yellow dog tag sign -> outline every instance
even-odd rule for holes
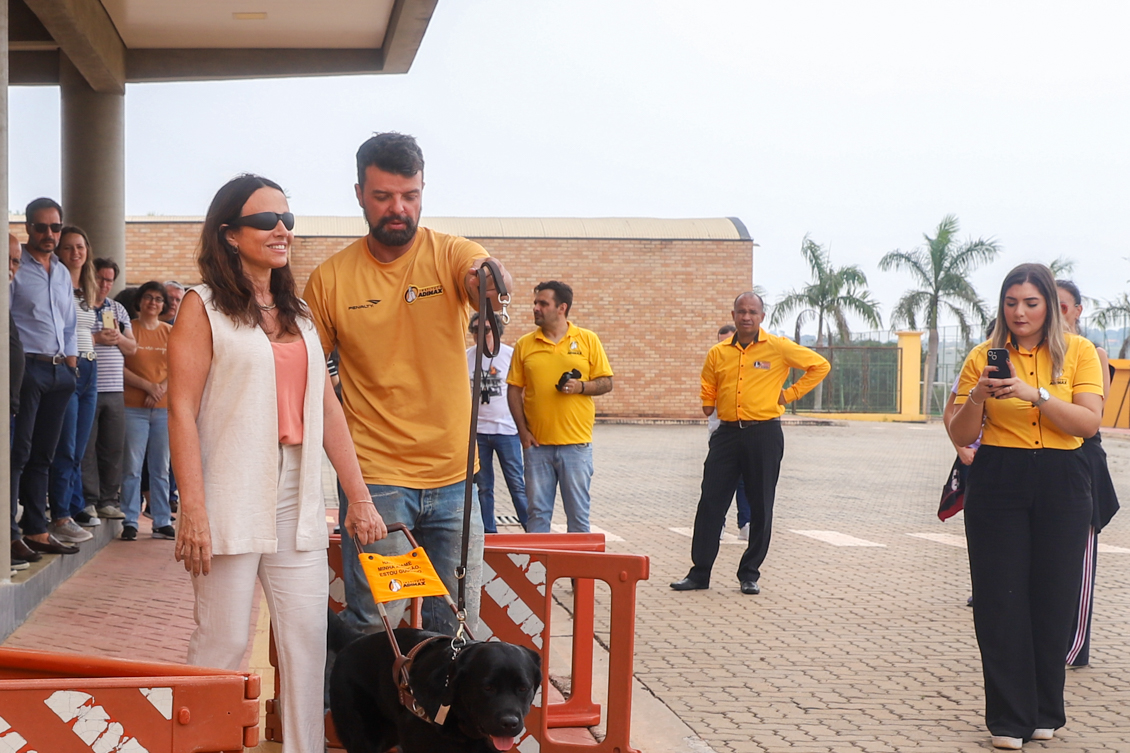
[[[419,597],[448,595],[448,591],[433,566],[422,547],[417,547],[407,554],[387,557],[362,551],[359,555],[359,560],[369,583],[375,602],[382,603]]]

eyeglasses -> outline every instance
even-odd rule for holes
[[[283,213],[267,212],[261,212],[240,217],[228,225],[234,227],[245,226],[260,230],[267,231],[273,230],[281,220],[287,231],[293,230],[295,222],[294,214],[290,212]]]
[[[37,233],[43,234],[49,230],[53,233],[60,233],[63,227],[62,223],[32,223],[31,228]]]
[[[22,260],[20,257],[16,257],[10,256],[9,261],[10,266],[16,268],[20,267]]]
[[[164,304],[165,300],[162,296],[158,295],[146,295],[141,298],[141,303],[159,303]]]

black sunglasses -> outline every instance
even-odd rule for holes
[[[290,212],[283,213],[267,212],[261,212],[240,217],[228,224],[232,227],[244,226],[265,231],[273,230],[280,220],[288,231],[293,230],[295,222],[294,214]]]
[[[32,223],[31,226],[36,233],[46,233],[49,228],[52,233],[60,233],[63,227],[62,223]]]

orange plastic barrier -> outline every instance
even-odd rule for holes
[[[487,534],[485,538],[483,588],[480,611],[482,626],[474,633],[477,640],[500,640],[529,647],[541,654],[545,671],[549,669],[553,583],[560,579],[574,579],[572,658],[570,698],[560,703],[543,702],[549,695],[549,672],[543,672],[543,685],[526,720],[526,730],[515,746],[525,753],[639,753],[629,746],[634,652],[636,583],[649,577],[649,559],[644,556],[606,553],[604,534],[567,533],[563,534]],[[595,579],[607,583],[611,591],[611,621],[606,738],[597,744],[582,744],[554,738],[550,729],[586,727],[600,724],[601,706],[592,701],[595,594]],[[277,712],[280,682],[272,633],[270,662],[276,668],[275,697],[268,701],[264,739],[282,742],[282,720]],[[328,560],[335,579],[331,583],[330,608],[339,613],[345,606],[335,597],[342,593],[340,536],[331,536]],[[327,713],[326,738],[330,748],[341,747]],[[413,602],[410,625],[420,627],[420,600]]]
[[[159,662],[142,662],[40,651],[0,648],[0,750],[13,753],[85,753],[107,751],[162,753],[242,753],[244,747],[258,746],[260,677],[254,674]]]
[[[480,618],[492,635],[476,635],[481,639],[496,639],[527,646],[543,655],[543,669],[549,668],[553,583],[560,579],[575,578],[573,689],[582,684],[588,692],[577,705],[545,703],[549,693],[549,672],[543,672],[543,686],[526,720],[526,730],[516,744],[521,751],[538,750],[542,753],[638,753],[630,744],[630,728],[634,650],[636,583],[649,577],[649,560],[643,556],[516,546],[499,547],[490,536],[484,554],[484,582]],[[594,709],[599,720],[599,709],[591,701],[592,671],[592,619],[594,579],[607,583],[611,593],[607,722],[605,739],[593,745],[555,739],[550,729],[568,715],[586,716]],[[523,542],[532,543],[541,537],[579,537],[593,534],[539,534],[514,537]],[[565,547],[570,538],[550,542]],[[588,659],[578,657],[578,649]],[[587,615],[581,604],[587,604]]]

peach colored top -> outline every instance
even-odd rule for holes
[[[290,343],[271,343],[274,356],[278,413],[279,443],[285,445],[301,445],[303,438],[303,409],[307,383],[307,354],[304,340],[300,339]]]

